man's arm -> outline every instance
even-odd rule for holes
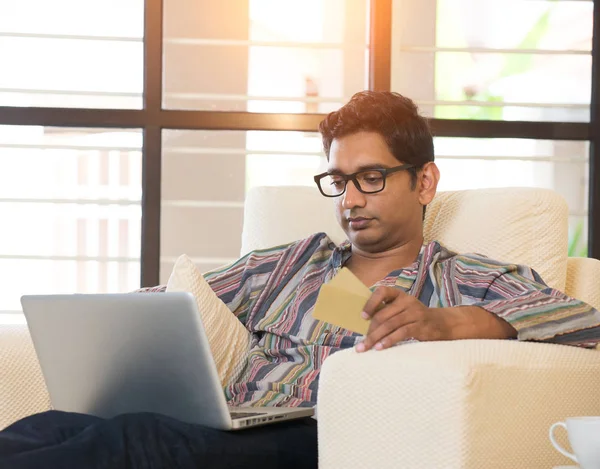
[[[545,341],[570,345],[593,346],[600,342],[600,312],[591,306],[546,285],[536,272],[526,267],[517,265],[509,265],[490,284],[482,301],[473,304],[495,315],[510,324],[517,332],[517,339],[524,340]]]
[[[458,306],[449,308],[441,308],[442,312],[450,317],[455,316],[452,320],[450,334],[452,340],[463,339],[516,339],[518,336],[518,331],[508,322],[500,318],[495,314],[488,311],[481,307],[475,306]]]
[[[370,298],[364,307],[363,318],[372,320],[365,340],[356,346],[358,353],[372,349],[381,350],[409,339],[416,339],[420,341],[432,341],[470,339],[508,339],[517,337],[517,331],[506,321],[478,306],[463,306],[432,308],[426,306],[416,298],[397,288],[389,287],[379,287]]]
[[[246,323],[247,316],[256,302],[259,293],[267,283],[271,274],[275,269],[277,264],[291,244],[274,247],[269,249],[253,251],[230,264],[202,274],[211,288],[216,294],[238,318],[242,323]],[[166,285],[159,285],[150,287],[141,288],[135,291],[137,293],[166,292]]]
[[[240,320],[245,325],[249,315],[259,298],[261,293],[267,284],[271,275],[292,244],[294,243],[266,249],[253,251],[237,261],[227,266],[213,270],[204,274],[204,276],[211,288],[217,295]]]
[[[428,307],[415,298],[396,288],[383,287],[376,290],[365,306],[364,319],[372,319],[369,331],[363,343],[356,350],[383,349],[410,338],[421,340],[490,339],[507,339],[511,338],[592,347],[600,342],[600,312],[589,305],[545,285],[537,273],[527,267],[515,265],[504,265],[483,258],[474,259],[461,257],[456,265],[447,265],[439,279],[452,294],[451,305],[444,307]],[[441,303],[448,303],[449,294]]]

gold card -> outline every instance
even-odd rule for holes
[[[370,324],[370,320],[365,320],[361,316],[364,306],[371,295],[369,288],[365,285],[348,269],[344,267],[339,272],[329,283],[322,285],[312,314],[314,318],[349,330],[366,336]]]

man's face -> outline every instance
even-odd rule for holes
[[[362,194],[351,180],[347,183],[345,193],[334,199],[338,222],[353,245],[364,251],[373,253],[382,252],[422,237],[422,216],[423,206],[430,202],[435,192],[436,178],[432,187],[426,179],[423,185],[423,173],[438,172],[433,163],[429,163],[419,174],[416,188],[412,190],[410,172],[401,171],[390,174],[386,177],[385,188],[382,192],[371,194]],[[349,174],[366,169],[379,168],[391,168],[404,164],[394,157],[382,136],[374,132],[360,132],[333,140],[330,150],[328,172],[338,171],[344,174]]]

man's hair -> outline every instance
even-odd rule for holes
[[[384,138],[390,151],[398,161],[413,165],[418,169],[428,162],[434,161],[434,148],[432,134],[427,120],[419,115],[417,107],[412,100],[394,92],[370,91],[362,91],[355,94],[350,101],[338,110],[331,113],[319,124],[319,131],[322,136],[324,150],[328,160],[331,146],[333,140],[362,131],[377,132]],[[410,170],[413,191],[416,186],[417,170]]]

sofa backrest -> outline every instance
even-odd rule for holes
[[[437,240],[450,249],[460,253],[476,252],[500,261],[523,264],[533,267],[550,286],[563,290],[566,282],[568,239],[568,208],[564,199],[554,191],[534,188],[505,188],[439,192],[427,209],[424,225],[424,236],[426,241]],[[335,220],[332,201],[320,195],[316,188],[301,186],[259,187],[250,190],[246,199],[241,254],[257,249],[265,248],[298,240],[316,232],[326,232],[337,244],[345,239],[345,235]]]

